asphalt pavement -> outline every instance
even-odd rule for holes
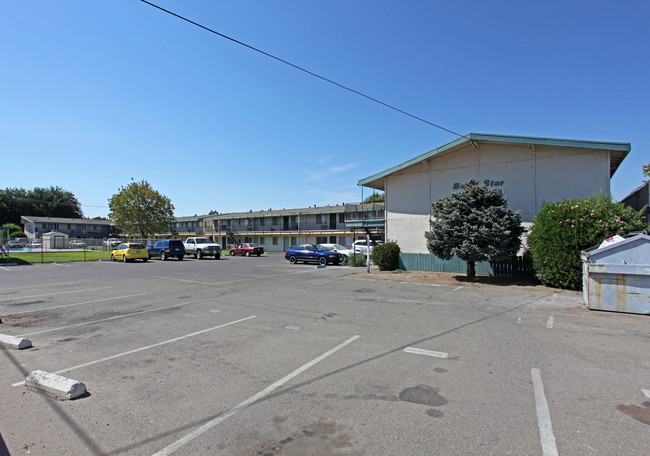
[[[30,339],[34,347],[22,350],[0,348],[0,454],[18,455],[322,455],[645,455],[650,447],[650,319],[646,316],[590,311],[582,307],[579,295],[544,290],[409,283],[357,277],[358,270],[342,266],[291,265],[278,254],[259,257],[231,257],[126,263],[98,262],[0,267],[0,333]],[[89,392],[76,400],[64,400],[23,385],[28,374],[37,368],[83,382]]]

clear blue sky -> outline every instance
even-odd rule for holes
[[[107,200],[131,179],[149,181],[155,189],[171,198],[177,216],[222,212],[291,208],[361,201],[361,189],[357,181],[453,140],[456,136],[386,108],[173,17],[137,0],[23,0],[4,2],[0,14],[0,147],[2,162],[0,188],[58,186],[76,194],[87,217],[107,215]],[[650,163],[650,4],[646,1],[472,1],[378,0],[278,1],[156,0],[159,6],[453,131],[632,143],[632,150],[612,179],[612,194],[619,200],[642,183],[642,164]]]

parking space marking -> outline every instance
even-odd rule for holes
[[[53,373],[58,374],[66,373],[70,371],[115,359],[124,356],[146,350],[174,342],[198,335],[217,329],[239,323],[257,317],[255,316],[251,316],[234,321],[199,331],[175,338],[129,351],[120,353],[96,360],[70,367],[53,372]],[[12,384],[15,387],[24,385],[24,381]]]
[[[87,322],[64,326],[33,332],[22,335],[18,337],[23,337],[46,333],[69,328],[76,327],[98,323],[142,314],[164,310],[170,309],[171,308],[184,306],[190,304],[190,301],[185,303],[181,303],[159,308],[146,310],[110,317],[103,319]]]
[[[46,311],[55,309],[68,307],[88,304],[118,299],[130,298],[145,295],[148,293],[139,293],[137,294],[128,295],[122,296],[112,297],[94,300],[79,303],[67,304],[63,305],[31,310],[12,313],[8,313],[5,315],[9,316],[22,315],[22,314],[38,312],[42,311]]]
[[[646,398],[650,399],[650,390],[644,389],[641,390],[643,394],[644,394]]]
[[[64,294],[76,293],[100,290],[114,288],[117,286],[107,286],[105,287],[95,288],[91,289],[77,290],[71,290],[63,292],[50,293],[39,295],[24,296],[16,297],[5,299],[0,300],[0,302],[11,301],[41,297],[52,296]]]
[[[429,350],[421,349],[413,347],[406,347],[403,351],[407,353],[418,354],[428,356],[443,358],[448,358],[448,353]]]
[[[217,425],[268,395],[275,390],[308,369],[351,343],[361,336],[355,335],[337,346],[297,369],[281,379],[222,414],[198,428],[194,431],[154,454],[153,456],[167,456]]]
[[[546,328],[551,329],[552,329],[554,321],[554,318],[551,314],[551,316],[549,316],[546,326]]]
[[[87,281],[64,282],[55,283],[51,284],[43,284],[27,286],[14,287],[4,288],[0,288],[0,292],[12,290],[41,287],[51,287],[65,285],[77,284],[89,282],[89,281],[85,280]]]
[[[531,372],[534,388],[535,400],[540,438],[543,456],[558,456],[558,452],[555,441],[550,417],[550,413],[544,391],[540,370],[532,367]]]

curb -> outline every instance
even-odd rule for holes
[[[0,346],[18,349],[23,349],[32,347],[31,341],[27,339],[8,335],[0,334]]]
[[[35,370],[29,374],[25,381],[25,386],[36,388],[67,399],[72,399],[86,394],[86,388],[84,384],[76,380],[71,379],[52,373],[41,370]]]

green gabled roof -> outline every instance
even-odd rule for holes
[[[426,160],[437,155],[451,150],[467,143],[472,142],[509,143],[519,144],[552,146],[576,148],[606,150],[611,152],[610,165],[610,178],[614,174],[623,160],[631,150],[630,143],[575,140],[503,135],[474,133],[470,133],[457,139],[386,170],[357,181],[357,185],[383,190],[384,185],[383,178],[389,175]]]

